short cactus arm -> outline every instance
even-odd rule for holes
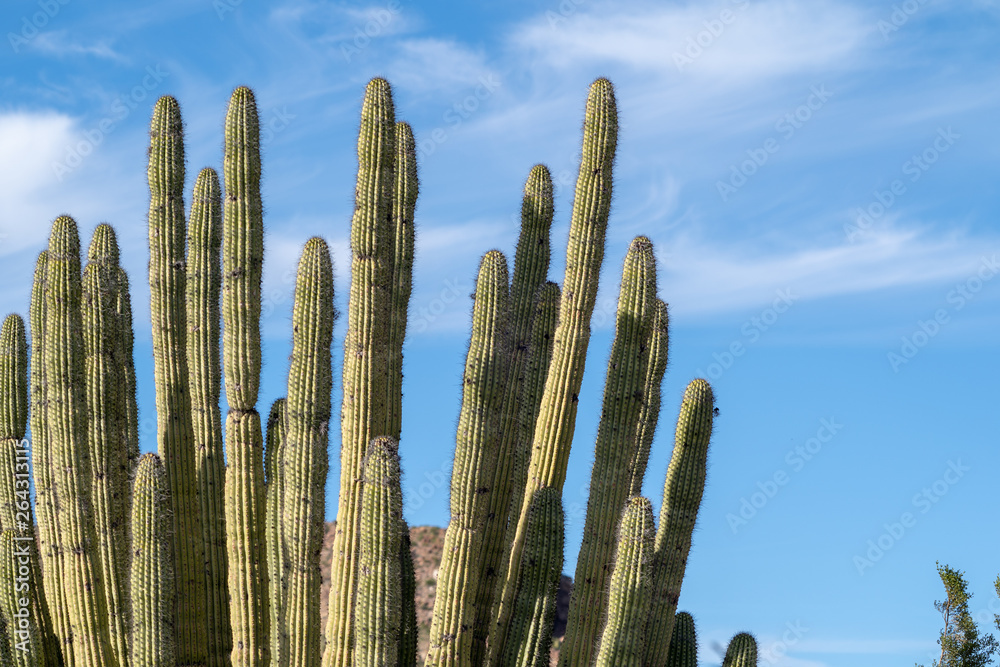
[[[358,594],[355,611],[355,637],[354,664],[358,667],[379,667],[397,663],[402,625],[402,586],[400,552],[400,529],[402,525],[402,500],[399,459],[394,439],[379,436],[370,443],[364,467],[361,525],[361,548],[359,554],[359,573]]]
[[[694,620],[689,612],[679,612],[676,614],[666,663],[666,667],[698,667],[697,656],[698,650]]]
[[[653,543],[654,523],[651,504],[647,498],[634,497],[628,501],[622,516],[616,550],[614,568],[610,581],[606,618],[595,663],[597,667],[643,667],[644,642],[645,638],[644,623],[650,612],[650,587],[649,574]]]
[[[688,384],[684,394],[677,423],[674,448],[665,481],[664,494],[654,549],[652,603],[648,626],[645,664],[653,666],[665,665],[677,606],[693,532],[704,489],[707,464],[707,454],[712,431],[714,399],[711,387],[704,379],[697,379]]]
[[[140,459],[134,484],[131,518],[133,529],[131,579],[133,623],[131,649],[131,667],[155,667],[178,664],[176,657],[176,634],[173,620],[176,593],[171,533],[169,486],[164,466],[157,454],[147,453]]]
[[[503,664],[513,667],[549,667],[551,636],[555,619],[557,594],[563,565],[564,515],[558,491],[550,487],[536,491],[531,505],[521,571],[522,578],[519,584],[509,638],[505,648]]]
[[[652,330],[648,352],[648,361],[643,393],[645,399],[640,409],[637,438],[638,448],[634,461],[629,467],[631,474],[630,495],[640,495],[649,455],[658,422],[661,403],[661,385],[668,361],[669,321],[667,304],[659,299],[655,300]]]
[[[757,667],[758,661],[758,649],[756,639],[752,634],[746,632],[742,632],[735,635],[730,641],[723,662],[723,667]]]

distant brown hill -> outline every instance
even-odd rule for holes
[[[445,529],[429,526],[411,527],[411,545],[416,581],[416,604],[418,627],[418,664],[422,662],[427,650],[436,586],[436,577],[441,561],[445,533]],[[323,548],[320,555],[322,576],[321,613],[324,629],[328,613],[327,602],[330,584],[330,573],[335,523],[331,522],[326,524]],[[563,576],[558,597],[557,618],[553,636],[560,638],[564,635],[569,603],[569,597],[572,584],[570,577]]]

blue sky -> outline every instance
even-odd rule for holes
[[[149,116],[156,97],[172,93],[181,103],[187,134],[188,192],[200,167],[221,165],[221,129],[229,94],[239,84],[255,89],[264,129],[266,225],[263,410],[285,391],[293,269],[306,238],[321,234],[334,246],[338,308],[344,310],[349,280],[348,232],[356,166],[355,145],[361,97],[368,78],[382,74],[393,84],[397,116],[412,123],[420,148],[417,258],[405,363],[403,454],[407,518],[412,525],[446,523],[448,492],[443,480],[452,456],[474,276],[480,256],[494,246],[513,256],[522,183],[535,162],[548,164],[558,184],[550,279],[560,280],[587,84],[600,75],[616,83],[621,127],[607,252],[564,499],[568,512],[566,572],[574,571],[623,255],[632,236],[646,233],[657,247],[660,295],[671,305],[671,347],[659,430],[644,490],[658,507],[681,393],[689,380],[705,375],[715,387],[719,407],[708,480],[680,604],[697,618],[703,665],[720,662],[712,646],[745,629],[759,636],[763,666],[822,667],[930,664],[941,622],[932,602],[943,597],[935,560],[965,571],[974,595],[971,608],[985,625],[1000,608],[991,583],[1000,571],[995,474],[1000,465],[997,409],[1000,219],[998,112],[1000,108],[1000,4],[994,0],[877,2],[777,0],[456,3],[197,0],[145,3],[38,0],[7,2],[0,14],[0,251],[6,278],[0,285],[0,310],[27,313],[32,267],[56,215],[73,214],[86,238],[100,221],[115,225],[133,285],[144,450],[155,449],[148,300],[145,157]],[[339,432],[332,431],[328,518],[336,508]],[[337,410],[342,317],[335,342]]]

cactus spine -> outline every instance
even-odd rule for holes
[[[451,484],[450,522],[446,532],[429,640],[429,647],[425,665],[471,665],[472,628],[476,618],[476,586],[480,582],[484,533],[497,460],[497,446],[502,433],[502,407],[510,353],[508,274],[506,258],[499,251],[491,250],[484,255],[479,268],[473,309],[472,330],[463,379],[463,397],[458,426]]]
[[[18,599],[28,599],[30,628],[22,628],[19,619],[7,615],[7,625],[13,643],[21,643],[22,650],[14,652],[15,665],[46,664],[46,656],[50,655],[56,665],[58,648],[52,630],[48,607],[42,591],[42,576],[30,499],[29,453],[25,436],[28,414],[28,369],[27,344],[24,323],[20,315],[12,314],[5,317],[0,334],[0,476],[0,526],[13,532],[11,544],[22,565],[29,567],[27,590],[19,589]],[[0,571],[0,578],[14,584],[12,569],[9,578]],[[17,635],[21,630],[30,630],[32,635]],[[19,659],[18,654],[31,658],[27,663]],[[13,565],[7,561],[3,561],[5,565]]]
[[[306,244],[299,264],[292,317],[293,340],[286,407],[286,432],[283,446],[283,511],[281,533],[288,575],[288,596],[284,606],[285,622],[288,635],[288,664],[294,667],[310,667],[321,659],[320,582],[319,555],[322,547],[325,506],[325,485],[328,468],[327,454],[332,382],[331,349],[334,320],[333,270],[328,247],[323,239],[314,236]]]
[[[45,359],[47,382],[47,414],[52,461],[54,496],[52,500],[59,509],[58,528],[55,545],[61,555],[64,579],[59,583],[64,587],[69,608],[69,633],[62,641],[72,641],[74,662],[77,667],[117,667],[117,661],[110,647],[106,600],[96,548],[97,540],[92,511],[91,470],[92,463],[87,446],[87,409],[85,391],[81,298],[80,243],[75,220],[61,215],[53,224],[48,251],[46,289]]]
[[[577,565],[566,634],[560,653],[560,665],[591,665],[600,635],[603,611],[607,600],[606,577],[611,569],[621,513],[628,497],[632,464],[637,455],[638,443],[636,439],[648,365],[648,348],[656,290],[655,269],[652,245],[646,237],[637,237],[632,242],[625,260],[616,320],[616,332],[608,364],[601,417],[598,428],[583,538]]]
[[[282,541],[281,528],[284,515],[284,447],[286,428],[286,398],[278,398],[272,404],[267,421],[265,457],[266,497],[266,536],[271,638],[270,648],[272,665],[281,665],[287,655],[288,640],[284,611],[287,589],[287,575],[284,569],[286,546]]]
[[[641,406],[638,420],[637,449],[635,459],[628,467],[631,474],[630,495],[640,495],[649,455],[657,425],[661,406],[661,384],[668,363],[669,321],[667,304],[657,298],[654,303],[653,323],[648,352],[647,371],[643,390],[644,400]]]
[[[549,651],[556,610],[556,599],[563,563],[564,515],[559,494],[555,489],[548,487],[537,491],[532,500],[521,570],[522,578],[517,593],[509,640],[504,648],[505,653],[503,663],[512,667],[547,667],[550,663]]]
[[[652,601],[648,624],[645,665],[665,665],[668,652],[674,619],[694,527],[704,488],[707,463],[707,453],[712,430],[714,399],[709,383],[702,379],[697,379],[688,384],[683,397],[675,434],[675,443],[665,482],[663,500],[654,547]]]
[[[628,501],[622,516],[608,598],[606,619],[595,664],[599,667],[640,667],[645,664],[643,658],[645,633],[644,622],[650,612],[649,570],[653,541],[654,523],[651,503],[645,497],[637,496]]]
[[[562,489],[575,426],[575,419],[590,333],[589,325],[596,300],[600,269],[603,262],[605,239],[612,192],[612,169],[617,142],[617,116],[615,96],[611,82],[602,78],[591,85],[585,114],[582,159],[577,182],[567,248],[566,269],[552,358],[532,444],[527,485],[520,510],[516,512],[518,524],[508,559],[502,594],[496,602],[495,625],[490,634],[491,651],[498,657],[506,635],[515,593],[525,536],[528,506],[534,490],[548,486]]]
[[[674,625],[666,663],[667,667],[698,667],[697,660],[697,641],[693,617],[687,612],[678,612],[675,616]]]
[[[359,545],[358,523],[361,495],[359,485],[362,464],[368,444],[373,437],[386,434],[388,421],[386,369],[390,358],[385,319],[390,312],[389,285],[392,280],[393,235],[390,224],[396,150],[394,106],[388,81],[376,77],[367,86],[362,112],[358,145],[358,169],[354,213],[351,229],[352,266],[347,330],[345,334],[341,423],[341,470],[336,532],[334,539],[326,646],[321,667],[347,667],[351,661],[353,622],[351,606],[356,594],[356,561]]]
[[[96,546],[109,616],[108,622],[112,649],[119,664],[127,665],[129,631],[127,574],[129,555],[126,530],[129,476],[118,464],[127,457],[124,429],[121,424],[125,411],[118,352],[121,339],[118,330],[118,248],[113,229],[106,223],[96,228],[88,253],[88,263],[83,274],[82,316],[88,415],[88,447],[90,451],[94,518],[97,534]]]
[[[727,648],[726,654],[723,661],[723,667],[757,667],[758,661],[756,640],[750,633],[742,632],[735,635],[731,640]]]
[[[370,444],[364,465],[362,511],[360,523],[362,527],[358,567],[359,576],[358,595],[355,610],[355,647],[353,664],[359,667],[379,667],[397,664],[402,627],[401,574],[400,548],[403,544],[400,531],[402,524],[402,500],[399,459],[394,441],[387,437],[376,437]]]
[[[132,610],[133,623],[132,630],[131,667],[157,667],[176,664],[174,613],[176,590],[171,536],[170,501],[168,476],[160,459],[156,454],[148,453],[141,457],[135,478],[131,516],[133,531],[131,572]]]
[[[222,223],[221,192],[217,172],[206,167],[200,171],[195,183],[189,219],[185,284],[186,293],[187,357],[190,370],[189,380],[197,491],[201,515],[202,543],[205,555],[205,582],[207,655],[209,667],[223,667],[228,661],[232,646],[229,615],[223,490],[225,471],[220,406],[221,362],[219,357]]]
[[[185,282],[185,214],[183,202],[184,168],[183,130],[179,106],[174,98],[165,95],[156,102],[151,123],[148,174],[150,201],[148,220],[150,253],[149,272],[157,414],[157,443],[171,487],[176,586],[176,629],[178,666],[205,665],[207,640],[205,611],[204,558],[197,491],[186,339]]]
[[[548,169],[542,165],[536,165],[531,171],[524,189],[521,214],[522,224],[515,257],[510,296],[511,306],[510,324],[511,334],[511,349],[509,377],[500,418],[500,433],[494,477],[491,484],[490,503],[485,529],[483,560],[479,567],[482,574],[477,584],[476,602],[477,616],[474,626],[473,662],[478,665],[482,662],[489,630],[493,596],[505,549],[504,538],[508,522],[512,489],[511,469],[515,458],[520,432],[518,419],[531,333],[532,318],[535,308],[535,295],[540,285],[545,282],[550,260],[550,231],[553,213],[552,181]]]
[[[232,667],[253,667],[267,663],[269,656],[269,612],[266,559],[264,544],[264,509],[263,435],[259,415],[256,410],[261,362],[260,337],[261,287],[263,258],[263,214],[260,193],[260,154],[258,113],[254,96],[248,88],[238,87],[232,94],[226,118],[224,159],[226,196],[224,209],[222,309],[224,326],[223,345],[225,386],[229,410],[226,422],[227,463],[225,487],[226,539],[228,556],[230,611],[233,638]]]

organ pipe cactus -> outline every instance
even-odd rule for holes
[[[665,665],[674,619],[694,527],[704,488],[707,464],[707,453],[712,431],[714,398],[710,384],[703,379],[697,379],[688,384],[684,394],[676,427],[674,449],[665,479],[663,502],[654,545],[652,603],[648,622],[645,665]]]
[[[275,463],[283,469],[280,534],[283,554],[283,569],[287,574],[287,598],[283,603],[284,627],[274,630],[288,634],[288,659],[281,662],[295,667],[311,667],[321,659],[320,582],[319,554],[322,548],[325,501],[324,489],[328,467],[327,453],[332,381],[331,350],[334,320],[332,263],[326,241],[314,236],[306,244],[299,263],[292,317],[292,349],[285,408],[285,432],[281,446],[282,460]],[[393,558],[398,568],[398,555]],[[398,531],[393,537],[398,543]]]
[[[590,332],[589,322],[595,305],[600,271],[603,261],[605,240],[612,193],[612,169],[617,143],[617,114],[614,90],[609,80],[601,78],[591,84],[584,121],[583,149],[571,219],[563,291],[551,362],[533,438],[527,483],[521,508],[512,512],[512,519],[516,515],[517,527],[507,557],[501,593],[495,602],[494,625],[490,633],[490,644],[498,648],[504,643],[516,589],[526,529],[528,505],[535,490],[549,486],[562,490],[573,433]],[[491,648],[491,654],[499,658],[499,651]]]
[[[179,105],[174,98],[165,95],[156,102],[151,123],[148,171],[150,198],[148,221],[150,301],[157,414],[157,443],[170,483],[171,493],[176,585],[176,632],[178,665],[201,665],[205,663],[207,642],[205,609],[204,556],[197,489],[186,340],[185,279],[185,218],[183,191],[185,173],[183,131]]]
[[[599,667],[640,667],[645,664],[643,658],[645,633],[643,620],[648,617],[650,607],[649,570],[653,541],[654,523],[651,503],[645,498],[637,496],[628,501],[621,519],[613,572],[610,579],[606,618],[600,638],[595,665]]]
[[[368,84],[362,109],[358,147],[358,167],[354,214],[351,227],[351,287],[344,347],[343,396],[341,415],[341,469],[336,531],[334,539],[328,621],[322,667],[346,667],[350,664],[353,626],[352,603],[356,595],[356,560],[359,544],[358,523],[361,495],[360,490],[361,468],[368,444],[373,437],[387,434],[389,386],[394,383],[385,373],[390,358],[389,343],[384,322],[390,311],[393,252],[393,235],[390,226],[396,154],[395,115],[391,91],[387,81],[377,77]]]
[[[172,546],[168,475],[158,455],[150,453],[142,456],[138,466],[134,486],[131,520],[133,528],[131,573],[132,609],[133,623],[131,635],[131,667],[157,667],[177,664],[174,621],[175,615],[174,608],[176,595]]]
[[[480,580],[484,534],[497,461],[496,451],[502,432],[502,403],[508,370],[509,348],[509,294],[507,261],[501,252],[492,249],[484,255],[479,268],[473,307],[472,330],[463,378],[463,396],[456,439],[455,459],[452,475],[450,507],[451,520],[446,532],[430,634],[430,643],[425,665],[470,665],[477,585]]]
[[[127,483],[139,454],[130,296],[110,226],[98,226],[81,280],[78,233],[71,217],[56,219],[48,249],[39,256],[32,296],[31,419],[43,574],[37,604],[29,603],[37,651],[26,664],[119,667],[165,664],[213,667],[416,664],[415,579],[400,491],[398,442],[402,431],[402,352],[412,280],[417,146],[410,126],[396,121],[388,82],[374,78],[367,88],[361,122],[341,414],[341,478],[325,653],[320,657],[318,556],[322,537],[332,376],[333,270],[326,241],[313,237],[302,252],[293,308],[293,343],[286,397],[272,405],[265,446],[257,405],[262,370],[260,329],[263,234],[258,111],[250,89],[236,88],[226,116],[225,197],[211,168],[198,174],[188,226],[183,213],[184,148],[179,106],[168,96],[154,107],[149,154],[149,270],[159,455],[144,456],[133,488]],[[451,490],[450,518],[426,665],[545,665],[562,556],[563,518],[560,503],[604,252],[617,134],[615,91],[601,78],[591,86],[562,287],[546,281],[553,207],[551,176],[542,164],[530,170],[512,282],[502,253],[486,252],[477,279]],[[595,467],[564,664],[650,665],[691,659],[684,614],[674,614],[704,480],[713,404],[711,389],[703,379],[692,382],[684,396],[657,537],[648,500],[628,495],[640,489],[660,407],[659,390],[667,360],[667,306],[657,298],[651,243],[639,236],[628,252],[595,452]],[[17,472],[23,453],[27,362],[23,322],[13,316],[0,333],[0,470]],[[2,534],[0,549],[32,532],[18,527],[17,487],[0,479],[0,527],[19,532]],[[223,378],[228,404],[224,482],[220,398]],[[0,615],[11,638],[10,593],[0,585]]]
[[[578,559],[565,640],[560,651],[560,665],[589,666],[593,661],[593,653],[601,631],[601,615],[593,611],[604,609],[607,599],[606,577],[610,572],[621,513],[628,496],[632,463],[637,456],[639,443],[636,435],[643,403],[648,361],[648,349],[656,291],[656,278],[652,243],[643,236],[633,240],[626,256],[616,318],[616,332],[608,364],[601,417],[598,428],[583,539]]]
[[[261,365],[260,334],[261,291],[263,256],[263,213],[260,192],[260,151],[258,115],[255,98],[249,88],[239,87],[232,94],[226,116],[224,161],[225,189],[222,258],[223,371],[229,408],[226,421],[227,469],[225,483],[226,540],[228,555],[230,614],[233,642],[231,657],[233,667],[255,667],[269,660],[269,611],[266,560],[264,544],[264,503],[263,437],[260,417],[256,409]]]

